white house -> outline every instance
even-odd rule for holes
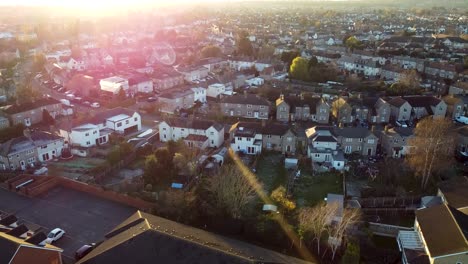
[[[253,155],[261,153],[262,149],[263,142],[261,133],[257,133],[256,129],[248,128],[239,126],[234,134],[233,140],[231,143],[231,148],[235,151]]]
[[[206,89],[202,87],[195,87],[190,89],[194,92],[194,102],[198,101],[202,103],[206,103],[207,89]]]
[[[255,77],[250,79],[249,79],[245,81],[248,85],[253,86],[260,86],[264,84],[264,79],[259,77]]]
[[[139,113],[131,110],[119,107],[101,112],[79,124],[75,125],[69,130],[65,128],[60,129],[61,135],[70,140],[71,146],[90,147],[107,143],[109,140],[109,135],[115,132],[119,134],[127,134],[141,130],[141,117]]]
[[[38,161],[43,162],[47,161],[52,160],[61,156],[64,144],[64,138],[56,135],[49,132],[37,131],[33,131],[30,135],[37,149]]]
[[[153,83],[151,79],[145,76],[141,75],[137,75],[130,77],[128,80],[129,87],[131,91],[141,93],[152,93],[153,91]]]
[[[71,57],[67,64],[67,68],[70,70],[83,71],[86,69],[86,65],[85,61],[81,58],[75,58]]]
[[[219,83],[216,83],[209,85],[207,91],[207,95],[208,97],[217,98],[221,96],[221,95],[225,93],[226,89],[225,85]]]
[[[314,163],[322,163],[332,167],[338,170],[343,170],[345,165],[345,160],[344,155],[342,151],[338,149],[338,142],[337,138],[333,135],[331,127],[325,126],[316,126],[306,130],[306,135],[308,139],[308,144],[307,153],[308,155]]]
[[[182,67],[180,67],[179,65],[176,70],[184,76],[184,80],[188,82],[192,82],[206,78],[208,75],[209,69],[203,66]]]
[[[127,94],[129,90],[129,83],[128,79],[116,76],[112,76],[112,77],[101,79],[99,83],[100,83],[100,87],[102,91],[110,92],[111,93],[115,95],[117,95],[120,91],[122,88]]]
[[[192,148],[197,148],[204,149],[208,147],[218,148],[224,143],[224,126],[213,121],[203,120],[183,119],[177,118],[172,120],[162,121],[159,125],[159,129],[160,141],[165,142],[172,141],[170,140],[176,141],[180,139],[184,140],[185,144]]]

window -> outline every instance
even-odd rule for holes
[[[350,152],[351,154],[352,148],[351,146],[350,146],[346,146],[345,149],[345,153],[349,154]]]
[[[85,133],[85,136],[89,136],[89,133]]]
[[[262,105],[261,104],[260,109],[265,109],[265,107],[266,106]]]
[[[359,138],[359,142],[362,142],[364,140],[361,138]]]
[[[238,137],[237,140],[242,141],[242,138],[240,137]]]
[[[127,120],[126,119],[125,124],[129,124],[129,120]]]
[[[166,131],[166,128],[163,128],[163,131]]]
[[[96,130],[92,132],[94,133],[92,134],[97,134],[97,130]]]
[[[359,151],[361,151],[362,147],[361,149],[361,146],[358,146],[357,149]]]
[[[316,159],[317,158],[320,157],[320,154],[315,154]]]
[[[86,145],[90,145],[91,144],[89,140],[88,142],[87,140]]]
[[[268,133],[267,138],[271,138],[271,135],[269,134]]]
[[[163,133],[163,138],[166,139],[167,138],[165,133],[164,135]]]
[[[121,127],[122,125],[122,123],[120,122],[116,124],[117,127]]]
[[[251,110],[250,112],[249,110],[247,113],[247,116],[251,116],[252,114]]]
[[[247,138],[247,142],[248,140],[250,143],[251,139],[252,138]]]
[[[352,138],[346,138],[346,140],[344,141],[348,142],[352,142]]]
[[[248,108],[252,108],[252,105],[248,104],[247,107]]]
[[[214,135],[214,132],[210,132],[210,135]]]
[[[136,123],[138,121],[138,117],[135,117],[134,120]]]
[[[373,139],[368,139],[368,144],[374,144],[375,140]]]
[[[287,141],[290,142],[292,141],[292,137],[287,137]]]

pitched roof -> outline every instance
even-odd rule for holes
[[[299,96],[291,95],[286,97],[285,96],[284,100],[290,107],[290,111],[295,114],[296,107],[300,107],[309,106],[311,114],[315,114],[317,105],[321,103],[323,98],[319,97],[305,96]]]
[[[268,106],[271,104],[265,99],[257,96],[253,94],[245,94],[241,95],[237,94],[239,95],[227,96],[229,97],[224,97],[221,102],[224,103],[238,104],[263,105]]]
[[[10,105],[3,108],[3,112],[4,112],[9,115],[23,112],[35,109],[48,105],[58,104],[62,104],[57,100],[53,98],[49,97],[50,98],[42,98],[33,102],[21,104],[20,105],[14,104],[16,105]]]
[[[431,257],[441,256],[468,251],[468,243],[465,237],[457,223],[450,209],[445,203],[441,205],[435,206],[428,208],[416,210],[416,218],[419,224],[428,251]]]
[[[152,215],[138,211],[131,217],[135,225],[131,226],[132,222],[124,224],[129,228],[120,227],[119,232],[115,232],[106,240],[77,263],[84,263],[89,264],[96,263],[103,264],[110,263],[114,264],[127,263],[129,258],[134,263],[144,264],[157,262],[162,263],[257,263],[310,263],[305,261],[284,255],[243,242],[221,236]]]
[[[421,107],[434,106],[438,105],[441,101],[441,100],[433,96],[404,96],[403,99],[407,101],[412,107]]]
[[[260,133],[266,135],[277,135],[281,136],[287,133],[290,129],[289,125],[273,122],[264,123],[260,122],[238,122],[233,125],[232,125],[230,130],[237,129],[237,132],[239,132],[238,128],[243,127],[244,129],[248,129],[254,132],[255,133]]]
[[[468,207],[468,177],[458,177],[449,181],[441,182],[438,187],[443,194],[448,204],[453,207],[458,209],[461,208]]]
[[[407,101],[400,97],[395,97],[388,101],[389,104],[396,107],[400,107],[407,102]]]
[[[364,127],[345,127],[343,128],[335,128],[334,130],[334,134],[337,136],[341,136],[347,138],[365,138],[371,135],[373,135],[371,131],[368,129]]]
[[[172,118],[164,121],[171,127],[188,128],[205,130],[213,126],[217,131],[221,131],[224,128],[223,125],[213,121],[209,120],[203,120],[187,118]]]

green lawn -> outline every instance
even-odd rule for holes
[[[320,174],[313,176],[305,171],[296,182],[294,190],[294,197],[296,198],[298,206],[312,206],[323,200],[327,195],[329,193],[342,194],[342,179],[341,175],[337,173],[333,173],[329,172]]]
[[[263,184],[265,191],[269,194],[276,188],[281,185],[286,186],[287,182],[287,172],[283,164],[283,157],[281,154],[273,153],[267,153],[260,156],[256,166],[257,170],[256,174],[259,180]]]

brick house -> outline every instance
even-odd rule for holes
[[[246,118],[263,119],[268,119],[269,115],[270,108],[270,104],[267,100],[256,95],[246,93],[242,95],[235,95],[223,98],[220,103],[221,112],[226,116],[230,116]]]
[[[378,143],[378,139],[373,132],[363,127],[348,127],[344,128],[334,128],[334,134],[337,139],[340,146],[346,154],[350,154],[356,152],[364,156],[372,156],[376,154],[377,147]]]
[[[61,102],[55,99],[51,98],[44,98],[28,103],[11,105],[4,107],[2,111],[8,116],[12,125],[22,124],[28,127],[43,122],[43,110],[46,109],[53,118],[62,113],[62,106]]]
[[[408,140],[412,137],[414,132],[412,128],[407,128],[399,127],[389,128],[386,126],[384,131],[380,134],[380,139],[382,151],[386,156],[394,158],[400,158],[409,153],[409,149]]]
[[[310,120],[316,122],[326,124],[329,122],[330,111],[330,107],[321,97],[317,97],[305,96],[302,94],[299,96],[291,95],[286,97],[282,94],[276,101],[276,119],[283,122],[292,121],[306,121]]]

